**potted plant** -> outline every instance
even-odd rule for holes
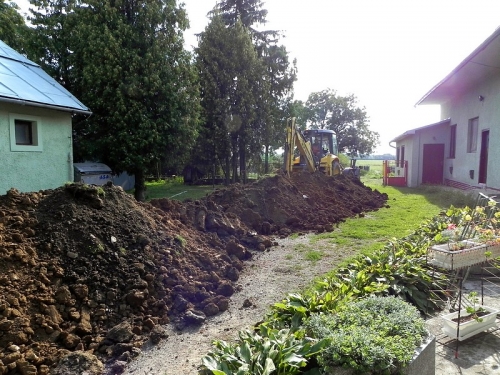
[[[496,202],[492,200],[488,200],[486,207],[478,206],[468,214],[465,210],[459,225],[450,222],[446,228],[439,233],[434,239],[438,243],[429,248],[428,255],[428,262],[433,265],[442,268],[452,270],[466,267],[486,262],[490,258],[495,258],[500,256],[500,231],[497,227],[500,214],[497,210]]]
[[[442,316],[443,322],[443,332],[450,337],[462,341],[488,329],[496,326],[496,316],[499,310],[494,308],[478,304],[477,292],[472,292],[468,295],[471,305],[458,311]]]
[[[452,270],[486,262],[488,257],[485,253],[491,254],[487,244],[474,241],[475,240],[462,240],[457,242],[452,242],[444,244],[434,245],[429,248],[428,255],[428,262],[433,265],[446,269]],[[500,256],[500,246],[498,246],[499,251],[497,256]]]

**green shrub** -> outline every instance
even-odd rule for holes
[[[352,369],[359,373],[386,374],[394,374],[409,363],[416,349],[427,335],[424,322],[416,308],[398,298],[392,297],[369,297],[349,304],[337,314],[314,314],[306,325],[306,332],[319,340],[328,340],[329,344],[319,355],[318,361],[327,373],[335,373],[334,368],[339,366]]]

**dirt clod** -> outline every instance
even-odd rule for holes
[[[163,199],[144,204],[137,202],[120,188],[108,185],[101,187],[72,184],[53,190],[25,193],[12,189],[0,198],[0,374],[28,374],[68,373],[67,367],[76,362],[86,364],[88,373],[97,373],[103,368],[102,363],[112,359],[116,370],[140,352],[140,348],[145,341],[159,342],[165,335],[161,326],[174,319],[181,328],[191,324],[201,324],[206,318],[228,310],[230,297],[237,291],[239,274],[254,251],[272,251],[272,236],[286,236],[293,232],[330,230],[341,221],[385,206],[387,196],[366,187],[360,182],[344,176],[330,178],[320,174],[301,173],[290,178],[280,175],[246,185],[238,184],[217,190],[202,200],[182,202]],[[251,307],[255,302],[249,301],[245,308]]]

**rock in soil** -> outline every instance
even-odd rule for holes
[[[319,174],[300,173],[290,178],[280,175],[246,185],[237,184],[217,190],[203,199],[183,202],[161,199],[146,204],[137,202],[120,188],[110,185],[99,187],[80,184],[70,184],[54,190],[25,193],[12,189],[0,198],[0,374],[29,374],[65,373],[67,367],[77,362],[89,364],[88,372],[99,371],[101,362],[120,359],[116,367],[140,352],[139,348],[149,339],[157,343],[164,335],[160,327],[172,320],[199,325],[205,318],[226,311],[241,271],[256,251],[272,250],[272,236],[285,236],[298,231],[328,231],[341,221],[385,206],[388,197],[346,176],[329,177]]]

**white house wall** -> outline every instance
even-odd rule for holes
[[[498,172],[498,163],[500,159],[500,105],[500,76],[496,76],[479,85],[474,89],[441,105],[441,118],[451,118],[450,125],[457,124],[456,141],[456,151],[454,160],[449,158],[449,138],[446,143],[444,177],[473,187],[478,187],[481,144],[481,135],[483,130],[489,130],[489,150],[486,188],[500,189],[500,176]],[[467,153],[468,120],[479,117],[478,124],[477,151],[473,153]],[[470,178],[469,170],[474,170],[474,178]],[[481,102],[479,96],[484,98]],[[454,169],[450,173],[450,167]]]
[[[12,104],[0,103],[0,160],[0,195],[5,194],[11,187],[23,192],[35,191],[59,187],[68,181],[73,181],[72,152],[72,135],[71,114],[69,113],[46,109]],[[41,151],[12,151],[9,117],[13,114],[19,114],[31,116],[40,119],[41,133]]]
[[[405,153],[405,160],[409,161],[408,165],[407,186],[409,187],[416,186],[418,180],[416,174],[418,170],[418,166],[413,165],[410,160],[416,160],[413,158],[417,155],[415,150],[414,143],[414,137],[409,136],[397,142],[397,147],[404,147]]]
[[[418,166],[413,165],[410,161],[415,159],[415,155],[418,155],[418,151],[415,145],[415,141],[413,137],[408,137],[403,140],[402,145],[404,145],[405,149],[406,160],[408,160],[408,171],[407,186],[412,187],[416,186],[418,179],[417,181]]]

